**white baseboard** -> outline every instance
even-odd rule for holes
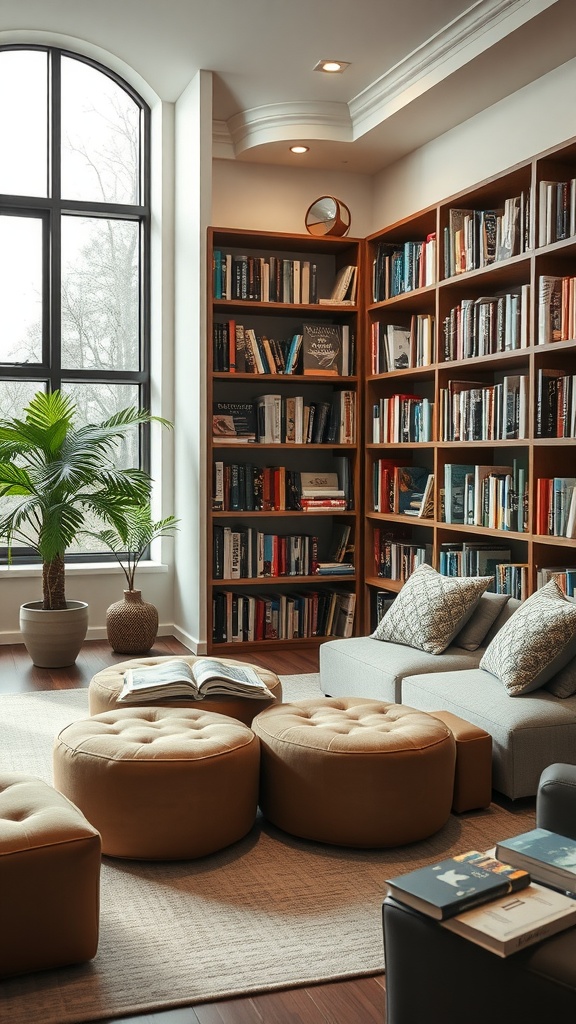
[[[160,623],[158,629],[158,637],[175,637],[194,654],[206,654],[207,643],[197,640],[180,628],[171,623]],[[0,631],[0,645],[23,644],[22,636],[19,630],[11,631]],[[107,639],[106,626],[90,626],[86,637],[86,641]]]

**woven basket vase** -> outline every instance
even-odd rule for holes
[[[155,606],[147,602],[142,601],[140,590],[124,590],[124,599],[114,603],[108,607],[106,615],[106,624],[108,640],[114,652],[122,654],[143,654],[148,652],[153,645],[156,638],[158,627],[158,613]]]

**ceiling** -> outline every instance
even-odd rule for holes
[[[99,52],[104,63],[108,54],[132,68],[162,100],[175,101],[200,69],[211,71],[214,84],[214,155],[243,161],[375,173],[395,160],[556,67],[576,56],[576,0],[432,0],[270,0],[85,0],[2,0],[0,7],[0,43],[29,40],[65,44],[82,52]],[[312,70],[319,60],[331,58],[351,64],[343,74],[329,75]],[[304,142],[310,149],[303,157],[294,157],[289,148],[292,142]]]

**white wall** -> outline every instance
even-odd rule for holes
[[[572,60],[482,112],[401,160],[375,177],[372,226],[367,233],[378,230],[418,211],[443,200],[565,141],[576,135],[576,60]]]
[[[261,165],[216,158],[213,162],[212,179],[212,207],[211,222],[213,226],[296,233],[306,233],[304,220],[306,211],[315,199],[324,194],[333,195],[343,201],[351,211],[350,236],[362,238],[371,231],[372,209],[372,178],[362,175],[317,170],[297,169],[268,165]]]
[[[206,590],[206,516],[209,497],[206,479],[206,363],[206,234],[211,208],[212,73],[200,71],[177,101],[175,111],[175,349],[174,353],[175,451],[175,513],[181,520],[180,532],[175,536],[176,556],[174,590],[174,618],[176,635],[195,652],[203,654],[206,628],[205,594]]]

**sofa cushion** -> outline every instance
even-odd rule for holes
[[[440,709],[453,713],[490,733],[493,740],[493,787],[513,800],[534,795],[537,790],[540,774],[552,762],[573,762],[576,739],[576,696],[560,701],[544,688],[514,699],[495,676],[481,669],[471,669],[466,671],[447,671],[407,676],[402,683],[403,704],[417,709],[434,712]]]
[[[481,596],[493,580],[493,577],[447,577],[439,573],[427,564],[422,564],[412,573],[372,635],[374,639],[396,643],[422,650],[432,654],[441,654],[448,646],[470,616],[478,603]]]
[[[546,689],[555,696],[563,700],[576,694],[576,659],[573,659],[546,683]]]
[[[496,620],[504,606],[510,599],[510,595],[485,592],[481,596],[479,601],[471,616],[453,640],[454,645],[470,651],[478,650],[490,628]]]
[[[378,642],[372,637],[334,639],[322,644],[319,651],[320,683],[321,690],[327,695],[337,697],[359,696],[397,703],[402,703],[402,680],[406,675],[430,672],[464,670],[477,667],[483,651],[469,652],[452,644],[439,656],[399,644]]]
[[[568,663],[576,653],[576,604],[567,599],[553,578],[522,604],[489,644],[480,662],[480,667],[500,679],[510,695],[516,696],[539,688]]]

